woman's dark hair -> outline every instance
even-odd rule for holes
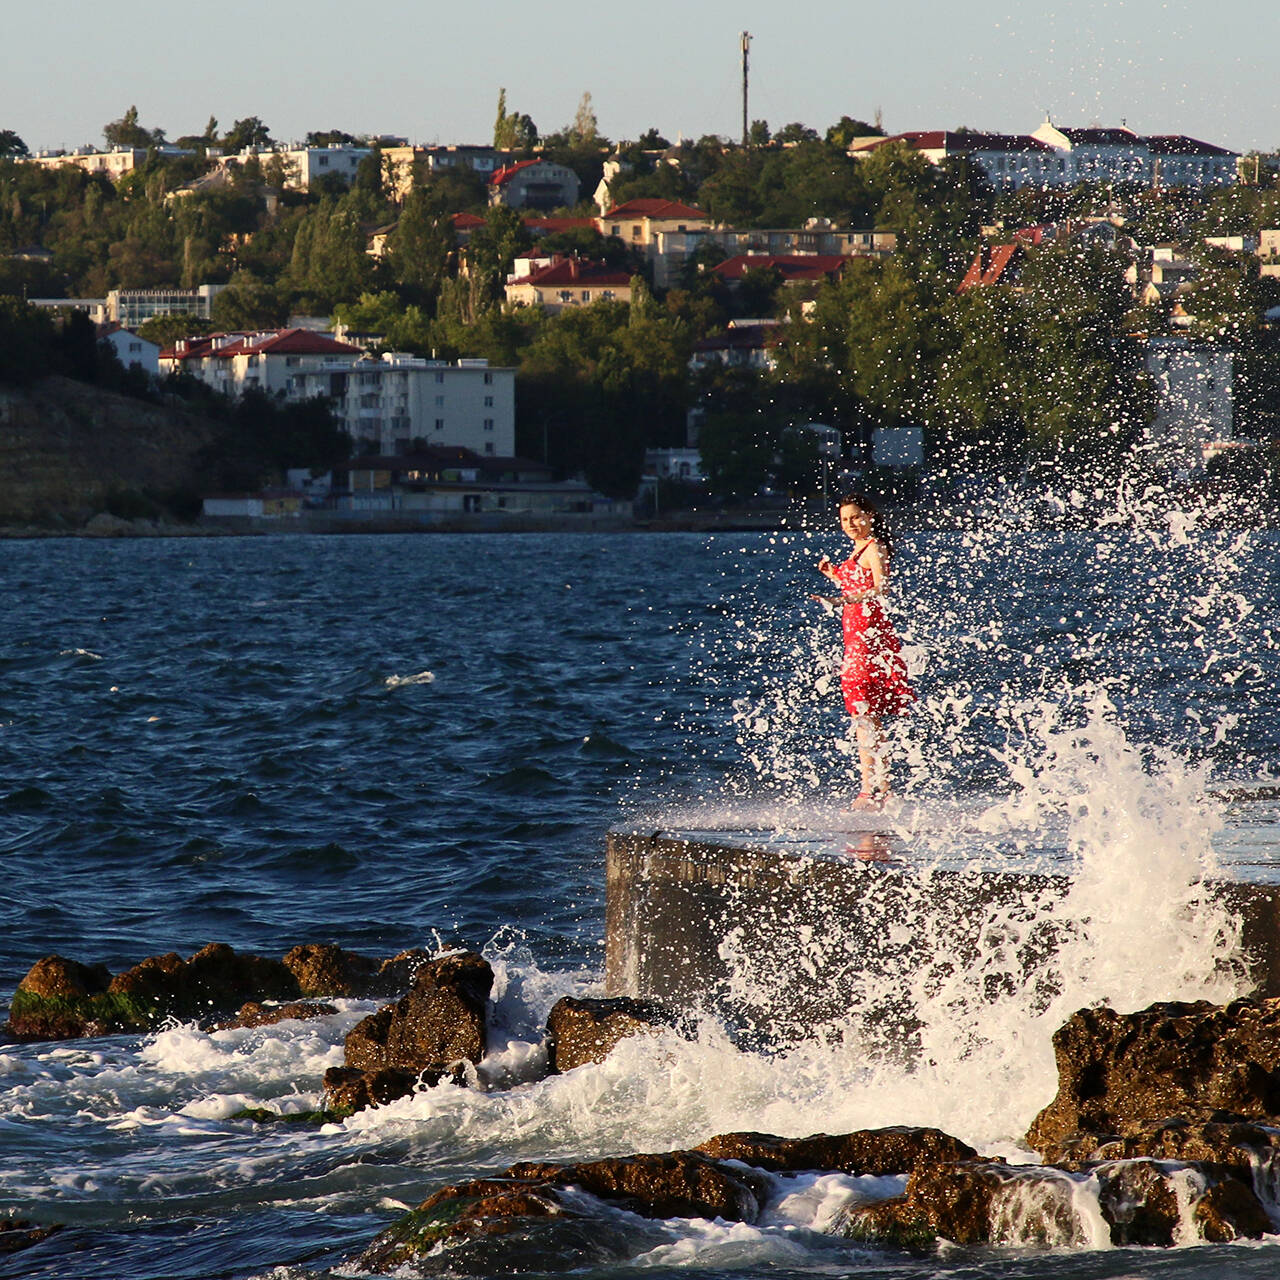
[[[856,506],[870,518],[872,535],[880,545],[886,561],[892,558],[892,540],[885,520],[876,501],[863,494],[855,492],[849,492],[837,497],[835,505],[837,515],[841,508],[847,505]]]

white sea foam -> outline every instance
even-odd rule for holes
[[[387,689],[397,689],[403,687],[433,683],[435,679],[434,673],[425,670],[416,674],[407,676],[391,675],[385,678],[384,684]]]

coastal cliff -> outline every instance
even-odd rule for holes
[[[150,403],[54,375],[25,388],[0,387],[0,526],[35,526],[76,529],[124,495],[156,495],[162,500],[199,488],[198,456],[214,437],[215,425],[208,419],[180,407]]]

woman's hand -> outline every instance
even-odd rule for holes
[[[828,556],[824,555],[819,561],[817,565],[818,571],[834,581],[838,579],[834,566]]]

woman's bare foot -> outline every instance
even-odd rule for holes
[[[883,802],[882,798],[868,791],[863,791],[851,802],[850,809],[854,811],[878,811],[882,806]]]

